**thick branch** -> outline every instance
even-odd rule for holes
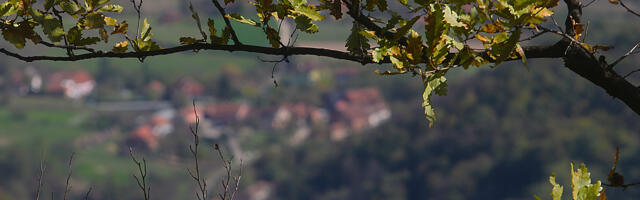
[[[568,35],[573,36],[575,35],[575,31],[573,25],[581,22],[582,10],[582,4],[580,0],[564,0],[567,5],[568,10],[568,14],[565,21],[565,31]]]
[[[70,56],[25,56],[0,48],[0,53],[28,62],[39,61],[74,61],[91,59],[96,58],[137,58],[170,54],[187,51],[210,50],[219,50],[232,52],[234,51],[258,53],[272,55],[281,55],[285,56],[298,55],[310,55],[327,57],[356,62],[363,64],[370,64],[375,63],[370,56],[356,56],[346,52],[335,50],[321,48],[305,47],[282,47],[278,48],[249,45],[216,45],[200,43],[186,45],[152,51],[119,53],[98,51],[94,53],[81,54]],[[561,47],[555,45],[553,46],[537,46],[523,47],[527,58],[557,58],[562,57]],[[386,63],[390,63],[388,58],[380,62],[380,64]]]

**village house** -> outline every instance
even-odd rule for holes
[[[157,136],[153,134],[153,130],[151,125],[147,124],[144,124],[137,127],[125,141],[123,146],[129,148],[133,148],[138,150],[149,151],[153,151],[157,150],[159,145],[159,141]]]
[[[205,89],[205,87],[199,82],[194,79],[189,77],[185,77],[180,80],[176,85],[176,89],[181,95],[185,95],[186,97],[191,98],[200,96],[204,93]]]
[[[349,89],[343,92],[343,95],[334,102],[333,107],[334,108],[331,138],[335,140],[340,140],[346,137],[347,129],[354,133],[358,133],[368,129],[377,127],[377,126],[391,118],[391,111],[387,106],[378,88],[367,87],[365,88]]]
[[[79,70],[75,71],[64,71],[51,73],[48,77],[46,86],[45,91],[49,93],[58,94],[64,94],[65,97],[73,99],[80,99],[89,95],[93,91],[96,86],[96,83],[92,76],[85,70]]]
[[[145,123],[143,123],[134,129],[130,136],[125,140],[125,146],[128,147],[140,148],[144,150],[149,150],[153,151],[158,150],[159,140],[174,131],[174,126],[173,122],[175,115],[175,110],[172,108],[167,108],[156,111],[152,114]]]
[[[200,119],[199,130],[200,135],[204,138],[213,139],[217,139],[224,133],[229,133],[234,131],[236,125],[248,119],[251,108],[247,103],[241,102],[218,102],[220,103],[205,104],[201,106],[196,106],[196,110]],[[192,125],[196,124],[196,119],[192,105],[187,107],[183,108],[180,113],[185,123]]]

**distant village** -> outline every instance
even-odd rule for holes
[[[247,126],[248,122],[260,129],[291,133],[290,141],[292,145],[300,144],[313,134],[327,134],[332,141],[341,141],[353,134],[357,134],[376,127],[389,120],[391,116],[391,112],[379,89],[371,87],[347,88],[326,94],[322,105],[311,105],[304,102],[280,102],[274,106],[255,106],[245,101],[197,101],[195,110],[200,120],[199,126],[201,138],[215,140],[224,135],[230,135]],[[42,72],[33,67],[27,67],[22,71],[12,71],[8,83],[14,95],[44,95],[61,97],[90,106],[98,112],[134,112],[139,113],[130,130],[121,130],[128,135],[122,146],[132,146],[150,151],[158,150],[161,139],[175,132],[189,131],[185,128],[175,128],[179,126],[192,125],[197,121],[192,104],[177,105],[169,100],[161,98],[155,100],[133,101],[90,101],[86,99],[100,87],[92,75],[86,70],[66,70]],[[144,90],[162,98],[169,91],[177,92],[186,99],[210,99],[205,92],[205,86],[199,81],[189,77],[182,77],[177,84],[168,85],[159,81],[150,81]],[[337,78],[347,78],[356,74],[355,72],[347,70],[337,70],[331,75]],[[324,133],[313,133],[312,127],[326,127]],[[302,69],[309,72],[307,76],[312,82],[315,76],[313,69]]]

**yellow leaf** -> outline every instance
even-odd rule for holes
[[[614,48],[614,46],[602,45],[597,45],[593,46],[594,51],[595,49],[599,49],[605,51],[607,51]]]
[[[117,43],[114,47],[112,51],[116,53],[121,53],[125,52],[128,48],[129,43],[127,41],[124,41]]]
[[[480,29],[484,32],[489,33],[494,33],[499,32],[504,30],[504,27],[502,25],[498,24],[486,24]]]
[[[482,42],[486,44],[492,43],[491,42],[491,40],[479,34],[475,34],[475,37]]]
[[[574,39],[578,40],[581,36],[584,31],[584,27],[583,24],[579,24],[577,23],[575,24],[574,25],[574,30],[575,32]]]

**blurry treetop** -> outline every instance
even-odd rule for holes
[[[583,42],[587,28],[581,20],[582,9],[598,0],[590,0],[584,4],[579,0],[564,0],[568,10],[563,29],[554,19],[554,8],[560,4],[559,0],[321,0],[257,0],[248,2],[255,6],[255,15],[247,16],[227,12],[225,7],[236,2],[232,0],[212,0],[212,5],[224,18],[224,27],[216,27],[213,19],[202,18],[193,7],[189,7],[200,35],[177,38],[181,45],[172,47],[160,47],[153,39],[152,27],[140,12],[144,0],[130,0],[130,6],[137,12],[137,22],[129,23],[118,19],[118,14],[124,9],[123,5],[112,4],[109,0],[47,0],[38,3],[34,0],[4,0],[0,5],[0,27],[4,39],[19,49],[25,48],[27,41],[37,45],[60,49],[67,54],[63,56],[39,55],[24,55],[17,50],[0,49],[1,53],[27,62],[43,60],[56,61],[73,61],[96,58],[136,58],[142,61],[147,57],[187,51],[211,50],[240,51],[283,56],[282,61],[293,55],[313,55],[357,62],[362,64],[381,63],[392,63],[392,69],[385,71],[375,71],[382,75],[410,74],[421,77],[424,83],[423,104],[426,116],[431,123],[436,119],[430,99],[431,94],[446,95],[446,74],[450,69],[500,65],[504,61],[521,60],[526,65],[528,59],[541,58],[562,58],[569,69],[602,88],[610,95],[621,100],[635,112],[640,114],[640,89],[615,71],[614,67],[627,56],[637,53],[635,47],[611,63],[607,63],[598,51],[605,51],[613,47]],[[345,40],[346,51],[309,47],[295,47],[295,41],[281,39],[280,28],[285,20],[294,22],[296,31],[312,34],[322,30],[314,23],[325,20],[339,20],[346,19],[352,21],[351,33]],[[249,25],[264,33],[270,46],[246,45],[236,34],[233,27],[240,23]],[[542,41],[537,37],[546,34],[553,34],[560,37],[553,45],[523,46],[521,42],[538,43]],[[621,0],[609,0],[610,3],[620,5],[622,12],[626,10],[633,15],[640,16]],[[102,41],[113,46],[108,49],[100,49],[97,43]]]

